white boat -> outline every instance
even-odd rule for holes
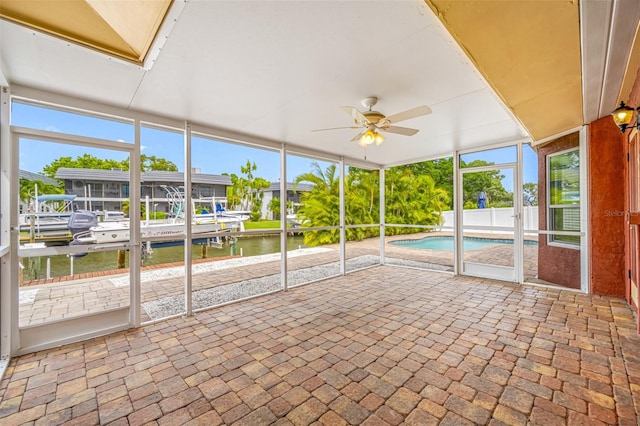
[[[245,210],[229,210],[227,207],[227,201],[226,197],[212,197],[211,199],[197,200],[198,204],[209,204],[209,208],[206,208],[196,216],[202,216],[219,217],[239,220],[244,222],[250,219],[251,211]],[[195,203],[194,205],[194,212],[195,210]]]
[[[203,199],[196,199],[192,201],[193,222],[204,221],[211,221],[223,223],[226,228],[235,231],[244,231],[244,227],[243,222],[250,219],[250,211],[227,210],[227,201],[226,197],[212,197]],[[171,212],[176,218],[184,218],[185,204],[183,189],[170,186],[163,186],[167,192],[167,198]]]
[[[303,227],[305,223],[309,222],[305,219],[301,219],[296,215],[298,214],[287,214],[286,216],[286,220],[289,224],[291,228],[298,228]]]
[[[72,204],[77,195],[55,194],[41,194],[33,197],[29,204],[29,212],[19,215],[19,224],[20,232],[33,232],[35,236],[69,235],[69,231],[67,224],[72,212]]]
[[[166,242],[179,240],[184,238],[184,210],[184,194],[177,188],[166,186],[168,199],[174,219],[167,221],[150,220],[147,213],[147,220],[141,221],[141,236],[143,240],[152,239]],[[74,233],[72,244],[101,244],[131,241],[129,219],[110,221],[105,221],[97,223],[85,231]],[[222,211],[214,211],[210,213],[206,212],[192,215],[192,235],[195,240],[199,235],[215,233],[244,231],[243,220],[250,218],[226,214]],[[81,213],[84,219],[91,219],[93,213],[85,211]],[[149,207],[147,203],[147,212],[149,212]],[[196,211],[194,204],[192,211]]]
[[[92,227],[88,231],[74,235],[74,240],[79,244],[100,244],[120,242],[125,242],[130,240],[130,230],[128,221],[121,222],[104,222]],[[184,237],[184,232],[185,228],[184,223],[167,223],[141,224],[141,233],[142,239],[153,238],[171,239],[173,237],[179,239]],[[194,222],[192,225],[192,235],[204,234],[223,231],[227,228],[220,222],[214,222]]]
[[[28,205],[29,212],[19,215],[19,227],[21,233],[29,233],[33,232],[34,237],[68,236],[73,233],[69,226],[69,221],[74,211],[74,207],[73,203],[77,197],[75,194],[41,194],[33,197]],[[120,211],[97,211],[92,213],[96,216],[96,221],[120,221],[124,220],[124,213]]]

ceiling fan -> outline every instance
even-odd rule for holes
[[[405,127],[395,126],[394,124],[406,120],[430,114],[433,111],[427,106],[419,106],[393,115],[387,116],[377,111],[372,110],[378,101],[377,97],[367,97],[361,101],[362,105],[369,110],[361,112],[354,107],[345,106],[341,107],[347,113],[352,116],[355,126],[320,129],[313,131],[321,131],[343,129],[363,129],[350,140],[357,141],[359,145],[364,147],[374,143],[379,146],[385,139],[378,131],[386,132],[410,136],[414,135],[420,130]]]

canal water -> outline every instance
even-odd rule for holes
[[[23,267],[23,283],[35,279],[47,279],[47,258],[49,259],[49,278],[71,275],[71,259],[65,255],[47,257],[22,259]],[[85,256],[73,259],[73,275],[78,274],[118,269],[117,251],[90,252]],[[236,244],[236,255],[251,256],[280,252],[280,235],[267,235],[265,236],[239,237]],[[143,266],[180,262],[184,261],[184,245],[178,245],[169,247],[153,248],[152,255],[143,257]],[[232,251],[232,241],[225,241],[221,248],[194,245],[192,249],[192,260],[230,256]],[[303,247],[303,236],[299,235],[287,237],[287,250],[294,250]],[[128,252],[125,257],[125,267],[129,267],[129,257]]]

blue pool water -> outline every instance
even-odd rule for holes
[[[390,242],[390,244],[410,248],[437,250],[442,250],[453,251],[454,243],[453,237],[449,236],[435,236],[433,237],[426,237],[415,240],[399,240]],[[475,250],[494,245],[502,245],[506,244],[513,245],[513,240],[509,239],[499,239],[470,237],[464,237],[463,246],[464,244],[464,250]],[[537,241],[528,241],[524,240],[524,245],[537,245]]]

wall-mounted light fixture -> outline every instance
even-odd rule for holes
[[[623,134],[627,128],[639,128],[640,126],[638,122],[638,112],[640,112],[640,106],[637,111],[630,107],[625,105],[623,101],[611,114],[615,123],[620,129]],[[630,125],[634,117],[635,113],[635,125]]]

